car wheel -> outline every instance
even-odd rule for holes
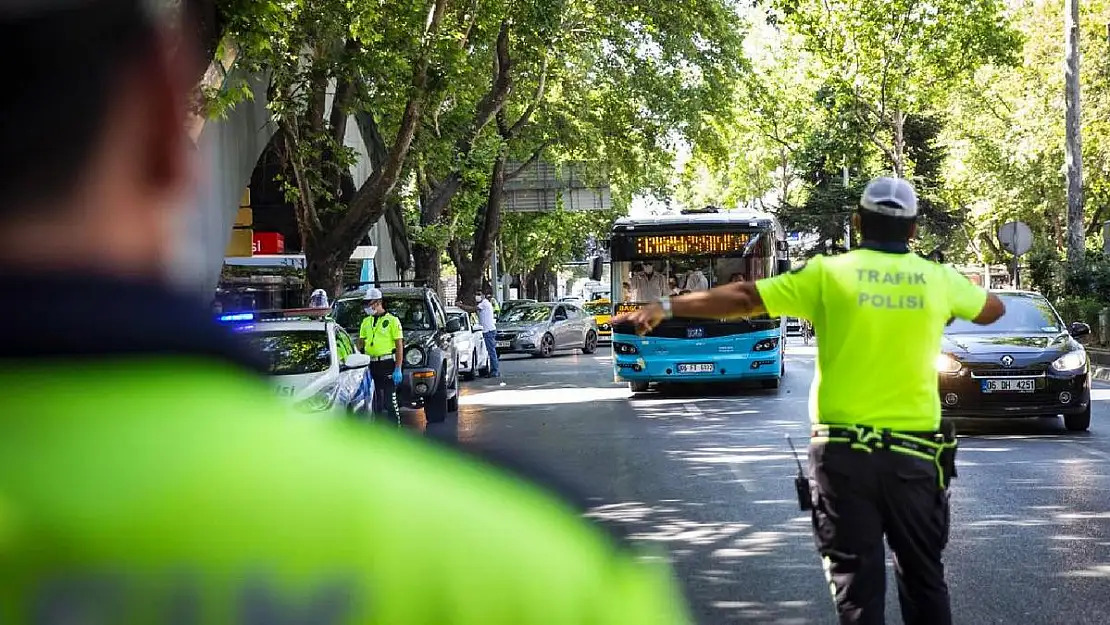
[[[441,423],[445,421],[449,412],[447,390],[446,371],[446,367],[443,368],[443,377],[435,393],[427,399],[424,410],[427,422],[432,423]]]
[[[645,381],[633,381],[629,383],[629,387],[632,393],[640,393],[647,392],[649,388],[649,383]]]
[[[582,350],[583,354],[593,354],[597,348],[597,336],[592,330],[587,332],[584,344]]]
[[[547,358],[551,357],[554,351],[554,340],[553,336],[549,334],[545,334],[541,339],[539,355],[540,357]]]
[[[478,358],[476,350],[472,352],[470,364],[471,362],[470,371],[462,373],[463,379],[466,380],[473,380],[475,376],[475,372],[478,367]]]
[[[1091,417],[1091,408],[1088,403],[1088,407],[1081,413],[1072,415],[1065,415],[1064,419],[1064,423],[1067,430],[1075,432],[1089,430]]]

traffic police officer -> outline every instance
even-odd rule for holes
[[[903,621],[909,625],[946,625],[952,621],[941,555],[948,539],[948,482],[954,474],[955,433],[942,433],[936,364],[944,325],[954,316],[987,325],[1005,313],[1003,303],[952,269],[908,252],[916,228],[917,198],[910,184],[902,179],[876,178],[866,187],[853,220],[863,239],[858,249],[833,257],[817,257],[793,272],[758,281],[729,284],[704,292],[677,297],[615,318],[613,323],[635,323],[642,333],[669,317],[721,318],[765,312],[771,315],[810,319],[820,342],[809,410],[814,427],[810,449],[811,501],[815,537],[834,596],[841,623],[884,623],[885,570],[884,532],[894,553]]]
[[[403,343],[403,331],[400,320],[395,316],[385,311],[382,292],[378,288],[370,287],[364,297],[364,311],[367,315],[361,323],[359,335],[359,345],[363,352],[371,358],[370,373],[374,383],[374,392],[371,411],[376,414],[388,414],[391,424],[400,425],[401,422],[397,399],[397,387],[402,383]]]
[[[0,329],[0,618],[5,623],[313,623],[317,625],[580,625],[676,625],[689,622],[665,566],[640,560],[631,548],[581,518],[576,507],[498,469],[391,429],[356,427],[344,420],[301,418],[274,395],[257,364],[213,318],[205,298],[179,294],[168,283],[188,194],[190,146],[183,119],[196,79],[208,64],[174,14],[161,13],[190,3],[135,0],[7,0],[0,3],[0,60],[7,83],[0,112],[0,300],[21,304],[6,307]]]

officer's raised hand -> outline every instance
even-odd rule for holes
[[[611,320],[611,325],[624,324],[633,324],[636,328],[637,333],[642,335],[654,329],[666,316],[661,304],[656,303],[631,311],[618,315]]]
[[[695,292],[671,298],[667,297],[660,298],[659,302],[614,317],[611,321],[612,325],[633,323],[641,335],[651,331],[662,321],[673,316],[692,318],[713,319],[724,319],[762,313],[765,309],[761,296],[753,282],[733,282],[705,291]]]

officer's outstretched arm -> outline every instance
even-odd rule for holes
[[[1005,314],[1005,306],[1001,299],[993,293],[988,293],[986,301],[982,309],[972,322],[979,325],[987,325],[992,323]]]
[[[718,319],[751,315],[765,312],[763,301],[754,282],[737,282],[719,286],[709,290],[690,293],[672,298],[672,311],[675,316],[698,318]]]

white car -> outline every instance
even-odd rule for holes
[[[280,311],[285,314],[268,319],[259,313],[225,316],[220,320],[234,322],[234,330],[244,336],[266,359],[271,380],[277,394],[290,400],[298,408],[306,412],[347,411],[368,413],[373,389],[368,369],[371,359],[358,351],[349,335],[334,321],[322,318],[289,318],[292,311]]]
[[[452,334],[453,340],[457,349],[459,361],[459,372],[465,379],[472,379],[478,374],[484,375],[488,372],[490,365],[489,355],[483,337],[483,329],[478,323],[475,315],[458,308],[450,307],[446,309],[447,318],[458,320],[460,325],[460,330]]]

